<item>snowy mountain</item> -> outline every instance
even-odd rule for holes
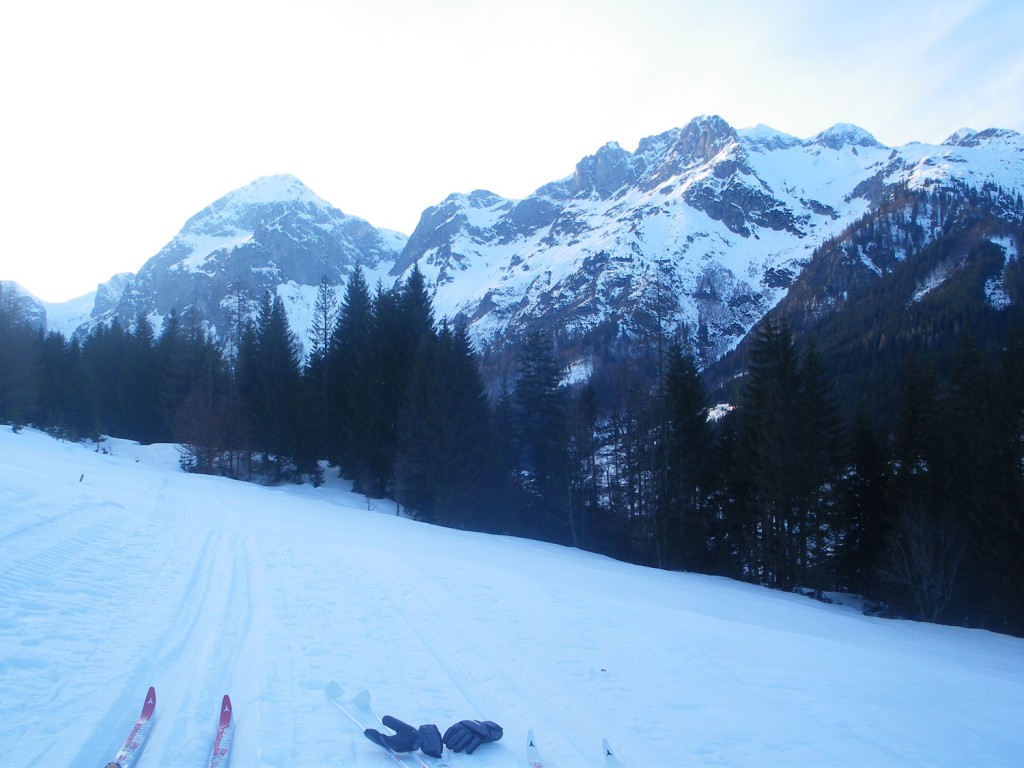
[[[504,727],[504,738],[450,764],[494,768],[524,765],[527,732],[532,729],[547,764],[569,768],[602,767],[601,738],[608,738],[626,768],[654,766],[1006,766],[1020,763],[1019,713],[1024,709],[1024,640],[983,631],[865,617],[852,606],[832,605],[727,579],[632,566],[582,551],[533,541],[440,528],[404,519],[382,501],[376,511],[335,478],[318,490],[307,486],[266,487],[180,472],[174,447],[112,440],[93,447],[0,428],[0,555],[0,737],[6,766],[96,766],[111,759],[133,725],[149,685],[156,688],[155,723],[137,767],[204,765],[213,742],[222,695],[232,696],[236,726],[231,764],[250,768],[395,765],[324,698],[325,685],[334,678],[350,696],[367,687],[379,714],[445,728],[461,719],[490,719]]]
[[[644,337],[685,329],[702,364],[710,364],[732,349],[764,315],[786,295],[817,249],[884,205],[893,190],[944,187],[959,190],[997,187],[1018,195],[1024,187],[1024,136],[1007,130],[957,131],[944,144],[886,147],[857,125],[839,124],[804,140],[762,125],[739,131],[713,115],[641,141],[633,153],[612,142],[579,161],[572,175],[544,185],[521,201],[484,191],[453,195],[426,209],[411,236],[376,229],[362,219],[343,214],[291,176],[267,177],[225,196],[190,219],[176,237],[148,261],[110,307],[97,304],[81,332],[116,315],[125,325],[146,314],[157,326],[174,307],[181,316],[190,311],[228,346],[236,314],[254,311],[265,290],[282,296],[298,340],[306,340],[317,284],[324,275],[339,290],[356,261],[362,264],[371,286],[380,278],[387,288],[403,280],[415,263],[429,280],[437,317],[464,317],[481,352],[510,349],[530,329],[550,329],[585,361],[611,338]]]
[[[300,342],[305,340],[317,285],[324,276],[335,287],[341,286],[358,261],[371,281],[390,270],[407,239],[398,233],[374,228],[362,219],[346,215],[318,196],[291,175],[263,177],[224,196],[192,217],[169,243],[146,263],[107,310],[96,311],[85,329],[116,316],[127,326],[143,315],[151,319],[159,332],[163,319],[174,309],[182,316],[194,312],[210,333],[227,343],[231,340],[238,311],[252,315],[266,291],[284,298]]]
[[[574,175],[544,186],[522,201],[507,200],[487,192],[452,196],[424,213],[395,270],[398,275],[416,261],[435,287],[438,314],[466,315],[482,348],[496,348],[534,327],[557,328],[564,337],[595,335],[602,327],[641,336],[686,325],[700,357],[708,364],[733,347],[763,315],[781,299],[816,249],[872,210],[893,187],[958,184],[975,189],[993,183],[1015,191],[1024,188],[1024,137],[1011,131],[958,132],[943,146],[912,144],[899,148],[886,147],[856,125],[839,124],[804,141],[764,126],[737,132],[719,117],[703,117],[681,128],[642,140],[633,154],[612,142],[578,163]]]

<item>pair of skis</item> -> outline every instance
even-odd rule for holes
[[[105,768],[133,768],[143,749],[152,726],[156,702],[155,688],[150,687],[142,710],[136,723],[122,746],[112,761]],[[207,768],[227,768],[233,736],[232,706],[228,695],[224,695],[222,702],[219,723],[212,751],[207,764]]]
[[[544,763],[535,742],[532,730],[528,732],[527,753],[527,757],[530,768],[544,768]],[[602,739],[602,749],[605,761],[606,768],[624,768],[612,751],[607,739]]]

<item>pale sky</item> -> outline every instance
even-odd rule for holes
[[[641,138],[683,125],[697,115],[719,114],[737,129],[762,124],[806,138],[838,122],[854,122],[888,145],[940,141],[961,127],[1024,129],[1024,3],[1017,0],[714,0],[499,0],[179,0],[163,3],[134,0],[38,0],[3,3],[0,19],[0,279],[12,279],[45,301],[62,301],[87,293],[119,271],[138,271],[194,214],[219,197],[262,176],[290,172],[342,211],[410,235],[424,209],[453,193],[484,189],[515,199],[573,172],[576,162],[611,140],[632,152]]]

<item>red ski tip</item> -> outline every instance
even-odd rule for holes
[[[224,695],[221,708],[220,724],[222,728],[230,724],[232,713],[232,705],[228,695]]]

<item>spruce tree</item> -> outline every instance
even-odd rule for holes
[[[374,426],[375,410],[374,323],[372,298],[361,267],[357,264],[346,286],[328,351],[326,364],[330,393],[330,429],[328,439],[328,459],[339,467],[342,475],[353,480],[357,491],[363,491],[367,475],[364,441]]]
[[[669,349],[662,395],[668,427],[664,443],[666,475],[662,503],[664,526],[663,530],[665,563],[674,568],[701,569],[708,567],[705,557],[707,539],[710,535],[705,496],[708,491],[712,441],[712,434],[707,418],[707,397],[693,357],[684,354],[680,345],[674,342]]]
[[[445,323],[436,339],[429,336],[422,339],[413,368],[409,391],[402,413],[397,464],[400,498],[423,519],[461,528],[490,529],[494,522],[489,516],[490,508],[501,502],[495,496],[498,480],[497,450],[489,406],[470,341],[463,326],[452,328]]]
[[[799,530],[795,546],[802,554],[804,586],[812,587],[819,592],[834,587],[834,560],[838,543],[842,535],[842,521],[838,511],[838,491],[837,482],[842,470],[846,437],[822,358],[812,342],[806,346],[801,357],[798,372],[798,400],[799,420],[793,427],[798,439],[793,459],[797,464],[797,511]]]
[[[764,321],[751,350],[749,368],[740,411],[740,430],[741,470],[747,474],[752,495],[750,510],[754,517],[746,521],[746,533],[755,557],[751,577],[775,588],[790,589],[795,586],[805,553],[797,549],[805,511],[799,508],[799,474],[802,469],[796,459],[800,446],[795,426],[801,417],[798,395],[799,388],[797,355],[788,326],[769,317]]]
[[[520,476],[530,504],[531,519],[527,524],[533,535],[565,542],[571,541],[567,504],[569,485],[565,429],[566,404],[564,391],[560,385],[560,372],[555,360],[550,336],[542,332],[529,333],[519,351],[514,393],[515,413],[515,430]]]
[[[332,408],[332,367],[329,363],[331,342],[338,318],[338,300],[334,289],[325,274],[319,283],[314,307],[313,320],[309,333],[310,350],[304,368],[304,380],[308,398],[311,402],[315,417],[317,454],[330,455],[330,443]]]
[[[836,579],[838,589],[867,597],[873,600],[881,600],[883,596],[879,587],[876,570],[881,561],[886,541],[890,535],[893,523],[890,495],[890,464],[885,445],[866,414],[861,412],[856,419],[852,430],[848,461],[838,487],[839,499],[839,512],[842,522],[837,554]]]
[[[157,364],[155,332],[152,323],[146,315],[139,314],[130,332],[125,338],[124,346],[126,355],[122,367],[122,374],[118,381],[119,402],[116,434],[138,440],[143,443],[152,443],[161,437],[160,386],[160,372]]]
[[[240,391],[247,411],[251,414],[258,448],[263,454],[265,466],[269,469],[273,480],[280,481],[286,475],[287,461],[296,459],[303,422],[299,392],[300,375],[297,343],[290,329],[281,297],[271,298],[268,292],[262,301],[257,321],[243,336],[239,351],[239,366]]]

